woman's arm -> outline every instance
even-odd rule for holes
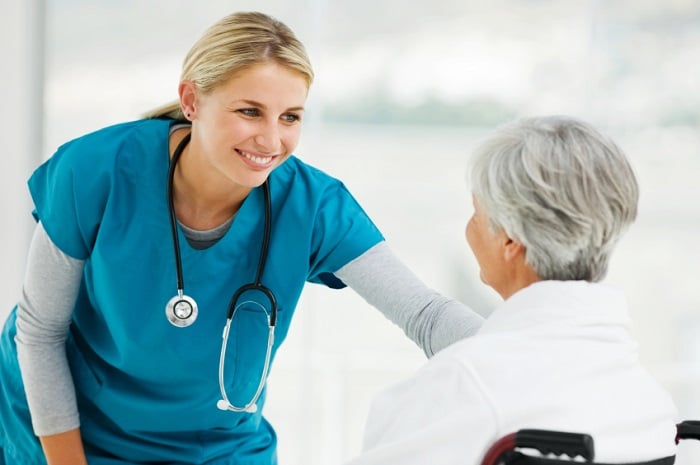
[[[83,447],[80,432],[78,428],[61,433],[40,437],[41,442],[48,465],[87,465],[87,462]]]
[[[74,259],[61,252],[52,242],[40,223],[36,227],[29,251],[22,295],[17,309],[17,330],[16,339],[19,363],[35,434],[40,437],[49,465],[76,464],[85,463],[85,457],[78,429],[79,419],[74,385],[68,364],[65,344],[72,315],[73,308],[82,278],[83,261]]]
[[[403,329],[407,336],[419,345],[429,357],[456,341],[475,334],[483,323],[483,318],[470,308],[429,288],[397,258],[385,242],[381,242],[337,271],[335,275],[360,295],[369,303],[379,309],[389,319]]]

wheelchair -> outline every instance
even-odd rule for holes
[[[504,436],[498,440],[489,448],[480,465],[572,465],[580,463],[591,465],[606,465],[594,461],[594,440],[589,434],[532,429],[522,429]],[[693,439],[700,440],[700,421],[687,420],[677,424],[676,444],[685,439]],[[628,463],[623,465],[672,465],[675,461],[675,455],[644,462]],[[538,451],[542,456],[527,455],[524,450]]]

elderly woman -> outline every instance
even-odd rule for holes
[[[477,465],[488,447],[499,437],[524,427],[584,432],[594,436],[597,462],[618,463],[647,460],[674,455],[675,408],[669,395],[647,373],[638,360],[624,294],[603,282],[614,245],[637,215],[638,187],[632,168],[620,148],[589,125],[568,117],[555,116],[523,119],[498,130],[477,149],[471,172],[474,213],[466,228],[466,238],[479,264],[482,281],[499,293],[505,302],[495,309],[476,336],[457,342],[432,358],[414,377],[380,395],[373,404],[368,422],[363,453],[352,465],[388,464]]]

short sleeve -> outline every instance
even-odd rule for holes
[[[33,214],[36,220],[40,220],[52,241],[61,251],[75,259],[83,260],[88,257],[92,248],[109,191],[110,182],[103,166],[109,161],[91,151],[91,144],[79,139],[61,146],[53,156],[37,168],[27,182],[35,207]]]
[[[312,251],[309,281],[324,284],[329,287],[337,289],[345,287],[344,283],[338,278],[333,273],[384,239],[380,231],[342,182],[336,181],[327,186],[321,196],[313,230]]]

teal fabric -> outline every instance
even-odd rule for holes
[[[37,440],[28,424],[29,420],[29,412],[24,393],[16,355],[16,349],[14,340],[16,315],[14,309],[10,314],[0,335],[0,464],[20,464],[35,465],[46,464],[38,444]]]
[[[55,244],[68,255],[85,261],[84,277],[74,311],[67,351],[78,395],[82,432],[91,465],[143,463],[276,464],[276,433],[262,415],[263,394],[256,414],[218,411],[218,365],[221,337],[229,300],[238,287],[254,280],[264,225],[264,202],[261,188],[254,189],[242,205],[229,231],[219,242],[204,250],[193,249],[178,229],[186,293],[199,302],[199,319],[189,328],[175,328],[166,319],[163,308],[176,291],[176,276],[166,196],[170,120],[141,120],[106,128],[65,144],[30,177],[29,185],[35,206],[34,212]],[[274,291],[279,306],[274,351],[285,340],[299,296],[306,281],[340,288],[344,286],[332,273],[384,238],[342,183],[292,156],[270,175],[273,214],[270,250],[262,282]],[[226,388],[233,404],[242,406],[252,398],[260,378],[266,348],[267,320],[257,305],[247,303],[238,310],[232,324],[226,366]],[[39,444],[31,435],[27,411],[11,413],[8,406],[25,405],[12,340],[14,317],[8,319],[2,342],[4,379],[0,409],[3,423],[14,425],[2,437],[5,449],[20,450],[24,458],[37,456]],[[249,294],[243,300],[257,300],[269,306],[260,296]]]

